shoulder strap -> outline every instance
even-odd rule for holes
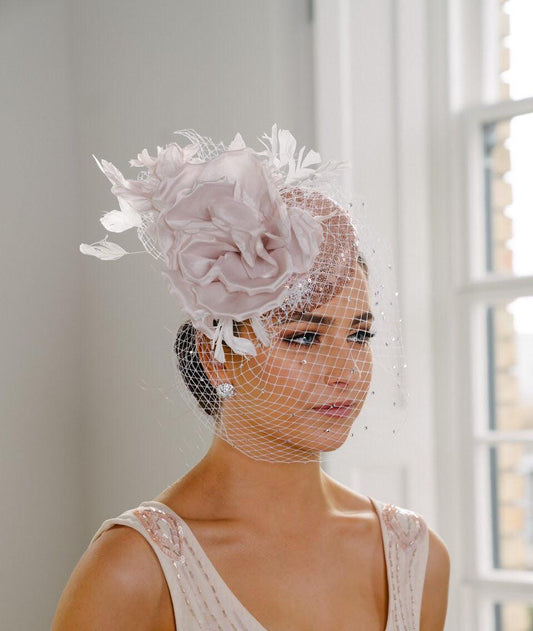
[[[390,606],[390,631],[419,631],[421,606],[428,552],[429,537],[427,524],[420,515],[409,510],[388,503],[384,503],[374,500],[380,518],[387,568]]]
[[[162,511],[141,505],[137,508],[128,510],[118,516],[105,520],[92,538],[91,543],[97,539],[103,532],[115,525],[124,525],[133,528],[143,536],[153,549],[158,559],[164,574],[171,596],[176,627],[178,629],[185,629],[190,627],[191,620],[187,613],[188,609],[188,604],[185,599],[179,583],[181,567],[184,563],[182,536],[179,524],[173,523]]]
[[[188,629],[204,629],[224,631],[245,631],[253,627],[246,626],[246,610],[235,610],[234,606],[238,601],[224,601],[216,576],[210,575],[210,568],[205,565],[199,555],[193,541],[189,541],[179,517],[156,502],[143,502],[139,507],[126,511],[117,517],[104,521],[94,536],[92,542],[105,530],[116,524],[127,525],[138,531],[148,542],[156,553],[166,579],[172,599],[176,627],[178,631]]]

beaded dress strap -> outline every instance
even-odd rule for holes
[[[377,509],[381,524],[387,568],[389,595],[389,619],[386,631],[419,631],[421,606],[428,552],[429,536],[427,524],[419,514],[392,504],[372,500]]]
[[[203,629],[210,631],[266,631],[234,595],[213,566],[185,522],[168,507],[156,501],[148,501],[108,522],[122,523],[124,518],[135,521],[133,525],[148,541],[157,554],[171,594],[177,631]]]
[[[93,537],[92,542],[105,530],[117,524],[130,526],[139,532],[148,542],[156,554],[165,576],[172,599],[176,629],[207,629],[211,631],[266,631],[234,595],[212,565],[186,524],[166,506],[154,501],[149,501],[114,518],[105,520]],[[386,631],[419,631],[420,610],[428,551],[428,531],[424,520],[417,514],[390,504],[385,504],[371,498],[380,521],[386,559],[389,594],[389,607]]]

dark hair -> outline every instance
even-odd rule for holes
[[[178,330],[174,346],[177,362],[177,367],[186,386],[204,412],[210,416],[217,418],[220,412],[220,399],[215,389],[210,382],[201,362],[197,349],[197,332],[191,321],[188,320],[182,324]],[[368,278],[368,266],[363,255],[359,252],[357,258],[357,262],[362,268],[366,278]],[[234,322],[234,333],[238,334],[238,325]]]
[[[215,389],[211,384],[201,362],[197,349],[197,331],[189,319],[179,327],[174,346],[177,362],[177,367],[186,386],[205,413],[213,417],[217,417],[220,411],[220,400]]]

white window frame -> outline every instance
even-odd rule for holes
[[[448,0],[440,1],[410,0],[400,7],[392,0],[378,0],[390,9],[391,23],[387,25],[394,40],[394,137],[391,143],[394,160],[400,254],[397,260],[404,299],[402,306],[410,369],[409,391],[416,393],[408,422],[420,431],[419,447],[423,456],[416,464],[410,463],[411,497],[448,545],[452,560],[449,603],[446,627],[448,631],[488,631],[492,616],[491,599],[511,597],[526,600],[532,599],[533,578],[523,573],[478,571],[479,536],[475,526],[490,494],[476,492],[474,481],[481,479],[480,447],[499,438],[476,430],[473,420],[486,403],[484,380],[472,379],[474,362],[484,364],[485,340],[479,338],[480,327],[471,325],[484,314],[485,302],[533,293],[533,278],[493,278],[472,272],[472,261],[477,259],[483,244],[471,236],[480,235],[479,225],[468,221],[468,208],[480,206],[482,199],[474,193],[479,170],[480,126],[484,120],[531,111],[533,100],[473,108],[483,88],[483,42],[494,15],[478,20],[483,0]],[[348,52],[350,38],[358,36],[349,29],[352,0],[315,0],[315,77],[318,148],[328,157],[351,158],[351,153],[362,149],[349,142],[357,118],[371,115],[360,94],[354,93],[357,85]]]
[[[458,214],[456,225],[463,226],[456,238],[462,236],[461,243],[463,267],[455,285],[456,298],[462,305],[463,318],[459,323],[464,329],[458,339],[466,339],[465,349],[469,349],[464,363],[458,363],[456,374],[468,388],[463,388],[462,407],[457,418],[463,420],[461,427],[465,461],[462,478],[465,483],[462,488],[464,495],[463,533],[469,530],[468,538],[473,544],[467,547],[465,581],[473,598],[465,598],[472,610],[464,615],[472,621],[465,628],[480,630],[492,629],[493,612],[492,603],[495,596],[499,598],[533,601],[533,573],[491,569],[488,557],[492,544],[490,528],[484,527],[485,516],[490,514],[490,494],[487,464],[487,447],[504,442],[533,443],[533,431],[512,432],[486,429],[487,407],[487,392],[485,310],[488,305],[533,294],[533,276],[507,277],[483,272],[485,239],[483,187],[480,180],[483,176],[482,157],[482,127],[487,123],[533,112],[533,98],[517,101],[509,101],[466,109],[458,115],[457,131],[459,135],[457,146],[460,150],[456,164],[465,175],[461,203],[455,210]],[[481,367],[481,374],[475,379],[477,367]],[[458,348],[457,357],[461,354]]]
[[[482,53],[488,53],[489,63],[494,64],[494,52],[488,48],[487,30],[495,16],[486,11],[488,0],[448,0],[444,3],[431,3],[430,28],[432,45],[431,118],[434,137],[432,145],[432,190],[435,209],[434,234],[439,235],[434,268],[442,261],[450,267],[436,278],[435,349],[437,356],[448,357],[436,370],[437,440],[442,439],[439,466],[442,497],[454,498],[448,504],[452,513],[447,520],[449,543],[458,556],[451,559],[454,566],[451,598],[457,597],[447,628],[469,631],[485,631],[493,629],[493,602],[505,600],[533,601],[533,573],[494,570],[489,567],[487,556],[491,549],[491,534],[482,518],[489,513],[490,492],[486,466],[486,447],[504,441],[533,442],[533,433],[490,431],[483,429],[487,405],[486,338],[483,325],[486,306],[500,300],[509,300],[533,293],[533,277],[504,277],[483,272],[485,242],[482,153],[482,127],[485,123],[533,112],[533,98],[479,105],[484,100],[490,100],[495,95],[483,91],[485,66]],[[439,331],[453,331],[446,344],[439,339]]]

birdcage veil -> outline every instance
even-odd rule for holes
[[[170,143],[152,157],[145,148],[130,165],[142,169],[136,180],[127,180],[114,165],[103,160],[97,163],[110,181],[121,208],[102,216],[101,223],[110,233],[135,228],[144,250],[160,262],[171,295],[177,299],[182,315],[172,349],[176,372],[176,389],[211,433],[253,459],[275,462],[311,462],[364,432],[397,433],[405,417],[401,328],[393,270],[378,237],[370,233],[363,206],[345,198],[338,173],[347,165],[336,162],[323,163],[318,153],[299,148],[291,132],[274,127],[260,139],[260,151],[247,146],[239,133],[227,147],[188,129],[176,132],[186,144]],[[105,238],[97,243],[80,245],[80,250],[104,260],[116,260],[129,253]]]

